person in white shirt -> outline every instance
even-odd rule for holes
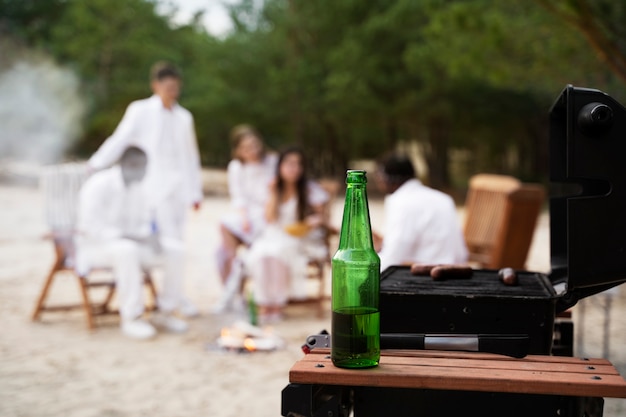
[[[389,154],[380,161],[377,176],[387,195],[384,202],[384,233],[382,239],[382,247],[379,252],[382,272],[390,266],[416,263],[437,264],[462,264],[467,262],[468,253],[457,215],[453,199],[446,194],[426,186],[417,179],[413,164],[408,157],[397,154]]]
[[[222,283],[225,283],[231,271],[233,262],[236,256],[238,247],[243,244],[249,246],[262,230],[266,223],[264,213],[265,207],[270,191],[270,185],[274,180],[277,161],[277,155],[267,152],[261,137],[257,130],[249,125],[238,125],[231,131],[231,139],[233,151],[233,158],[228,165],[227,169],[228,187],[232,210],[220,219],[220,232],[222,239],[221,244],[217,251],[217,263]]]
[[[160,233],[164,236],[182,241],[187,211],[191,207],[198,211],[202,200],[201,169],[193,118],[192,114],[177,103],[180,92],[181,78],[179,71],[170,63],[158,62],[151,69],[151,85],[154,95],[149,98],[135,101],[130,104],[114,133],[106,140],[89,160],[88,165],[93,172],[110,166],[117,161],[124,150],[131,145],[139,146],[146,151],[149,160],[145,181],[148,192],[148,202],[155,211],[156,219]],[[197,315],[198,311],[184,296],[180,301],[179,310],[184,314],[190,316]]]
[[[144,312],[143,287],[143,270],[161,264],[164,268],[163,284],[158,297],[159,312],[152,317],[153,323],[169,331],[182,332],[187,331],[187,323],[173,316],[173,311],[177,308],[182,291],[180,276],[183,272],[183,245],[179,240],[160,235],[154,224],[153,213],[147,202],[145,185],[143,181],[146,172],[147,158],[145,152],[138,147],[130,146],[123,152],[118,165],[95,173],[86,180],[80,190],[76,242],[76,269],[79,274],[86,276],[91,268],[113,268],[120,307],[121,329],[124,334],[132,338],[145,339],[153,337],[157,331],[152,325],[141,318]]]

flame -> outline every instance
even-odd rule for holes
[[[253,338],[248,337],[244,339],[244,348],[248,351],[252,352],[256,351],[256,344]]]
[[[249,326],[243,328],[240,324],[232,327],[225,327],[220,329],[220,336],[217,341],[218,345],[224,349],[233,350],[241,352],[247,352],[268,351],[273,350],[280,346],[280,340],[267,329],[262,330],[258,328],[253,328]]]

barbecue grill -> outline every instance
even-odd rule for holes
[[[536,354],[549,354],[551,350],[556,305],[558,297],[551,283],[544,274],[529,272],[517,272],[519,285],[507,286],[500,282],[497,270],[476,270],[470,279],[452,279],[441,281],[434,281],[428,276],[416,276],[411,274],[408,267],[394,266],[385,270],[381,277],[380,307],[381,313],[381,333],[454,334],[488,334],[501,335],[506,334],[527,335],[528,344],[527,353]]]
[[[550,204],[551,271],[547,274],[517,271],[519,285],[505,286],[499,279],[497,270],[475,270],[471,279],[432,280],[428,277],[412,275],[407,267],[393,266],[384,271],[381,277],[380,309],[381,313],[381,333],[505,334],[510,333],[528,335],[530,354],[551,354],[555,316],[573,306],[580,299],[626,282],[626,170],[621,160],[626,153],[626,110],[609,96],[597,90],[567,86],[550,109],[550,179],[555,185]]]
[[[551,355],[553,346],[555,317],[573,306],[581,299],[626,282],[626,169],[622,163],[626,150],[626,108],[601,91],[567,85],[550,109],[550,179],[552,183],[550,206],[550,248],[551,270],[548,274],[517,270],[518,285],[506,286],[498,279],[498,271],[486,269],[474,270],[471,278],[434,281],[428,277],[412,275],[408,267],[392,266],[382,272],[380,298],[381,334],[435,334],[445,336],[464,334],[524,335],[528,337],[530,354]],[[506,410],[508,415],[526,415],[529,403],[537,406],[536,415],[602,415],[602,404],[586,402],[576,397],[559,397],[553,399],[540,395],[529,398],[522,395],[512,395],[441,391],[386,389],[355,389],[352,395],[354,404],[359,404],[359,416],[381,415],[385,401],[396,401],[395,415],[421,415],[416,409],[415,401],[429,403],[429,410],[455,407],[458,412],[482,413],[486,401],[502,404],[496,416]],[[283,406],[296,398],[288,396],[296,392],[295,388],[283,394]]]

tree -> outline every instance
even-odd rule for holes
[[[478,0],[340,0],[264,0],[241,0],[230,7],[235,29],[222,38],[211,37],[199,23],[200,15],[186,25],[172,25],[170,16],[156,13],[161,0],[52,0],[48,2],[1,0],[0,28],[36,48],[47,48],[62,64],[73,67],[83,80],[84,90],[91,99],[90,115],[79,151],[88,155],[112,132],[130,101],[149,95],[147,73],[154,60],[169,59],[183,68],[185,86],[180,102],[194,113],[203,163],[224,167],[229,158],[228,130],[242,121],[256,125],[274,149],[293,141],[306,148],[316,175],[342,175],[350,159],[373,158],[405,141],[419,142],[426,155],[430,184],[441,189],[464,183],[450,174],[451,151],[464,150],[475,171],[501,172],[536,180],[547,172],[547,110],[566,83],[609,90],[617,83],[604,59],[615,59],[615,48],[624,53],[623,2],[568,0],[545,2]],[[567,25],[564,15],[579,25]],[[588,48],[590,38],[599,49]],[[612,67],[622,68],[619,57]]]
[[[622,1],[598,0],[591,1],[585,0],[569,0],[565,1],[543,0],[535,0],[541,5],[579,31],[598,55],[602,62],[606,64],[622,82],[626,84],[626,29],[624,25],[626,18],[626,4]]]
[[[172,27],[167,17],[156,13],[156,3],[140,0],[95,0],[87,2],[74,0],[68,2],[63,15],[51,31],[51,47],[58,59],[74,68],[81,74],[87,93],[91,99],[91,111],[84,139],[77,151],[85,155],[94,151],[104,139],[110,135],[121,118],[126,106],[132,101],[150,95],[148,74],[152,64],[159,60],[170,60],[182,68],[184,78],[188,80],[181,101],[188,100],[194,112],[202,113],[202,105],[197,105],[206,88],[200,75],[205,64],[203,48],[210,47],[210,38],[195,22],[179,27]],[[200,118],[200,123],[204,129],[204,120]],[[203,157],[208,154],[203,148]]]
[[[0,0],[0,34],[3,35],[9,34],[17,38],[23,39],[26,44],[44,47],[49,46],[46,41],[49,37],[52,29],[56,24],[65,11],[66,1],[62,0],[51,0],[47,1],[29,0]]]
[[[442,148],[438,154],[441,159],[435,169],[446,169],[445,145],[474,149],[476,155],[486,155],[475,169],[504,172],[536,180],[547,172],[547,108],[566,83],[587,85],[591,80],[607,76],[593,55],[584,50],[582,37],[571,31],[551,16],[531,3],[520,1],[498,2],[487,0],[467,2],[439,2],[421,31],[422,41],[412,43],[408,48],[405,58],[411,70],[419,74],[423,82],[420,94],[411,105],[420,105],[428,112],[422,118],[434,115],[432,133],[437,123],[448,125],[448,140],[431,137],[429,146]],[[515,165],[504,165],[509,155],[517,156]],[[434,105],[424,107],[429,102]]]

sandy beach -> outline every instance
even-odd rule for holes
[[[41,238],[48,231],[44,221],[42,197],[36,186],[0,184],[0,312],[2,319],[0,335],[0,417],[63,416],[69,417],[186,416],[238,417],[247,415],[275,417],[280,415],[281,391],[287,384],[289,367],[303,355],[300,347],[308,335],[330,328],[330,315],[319,320],[310,306],[288,307],[286,320],[274,326],[274,331],[286,341],[285,349],[264,353],[242,354],[217,350],[214,345],[221,329],[246,316],[234,314],[212,315],[211,308],[219,299],[222,290],[212,257],[218,242],[218,218],[228,210],[228,199],[222,195],[207,197],[200,211],[190,214],[187,233],[186,292],[201,311],[201,316],[190,321],[191,330],[184,335],[160,334],[155,340],[140,342],[127,339],[119,332],[117,316],[99,319],[97,331],[88,332],[82,312],[44,313],[41,322],[31,322],[30,316],[45,276],[54,258],[52,242]],[[609,294],[590,297],[574,308],[575,325],[584,328],[584,335],[576,337],[576,356],[607,357],[626,375],[626,291],[623,285]],[[549,271],[549,241],[548,218],[545,212],[539,220],[527,265],[528,269],[545,272]],[[77,301],[79,296],[75,277],[67,275],[57,278],[50,296],[51,302]],[[626,416],[626,401],[609,399],[605,405],[605,416]],[[370,206],[373,228],[380,228],[382,220],[382,200],[372,200]],[[343,201],[340,195],[333,207],[333,222],[339,225]],[[605,318],[610,320],[608,346],[604,337]],[[612,300],[611,309],[604,308],[608,299]]]

